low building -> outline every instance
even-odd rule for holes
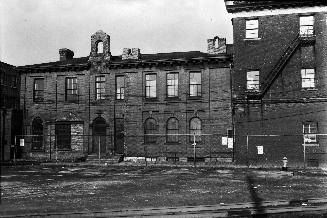
[[[73,160],[87,156],[94,155],[106,156],[124,154],[129,157],[148,157],[152,159],[162,159],[189,160],[194,158],[194,138],[196,143],[196,158],[200,160],[207,158],[214,158],[220,160],[231,160],[233,155],[231,134],[229,140],[227,132],[232,133],[230,79],[232,46],[226,45],[226,41],[217,37],[208,40],[208,53],[196,51],[149,54],[142,54],[138,48],[123,49],[123,54],[119,56],[112,56],[110,50],[110,37],[102,31],[97,31],[91,38],[91,52],[89,57],[74,58],[74,52],[68,49],[59,49],[60,61],[19,67],[17,68],[21,74],[21,105],[27,113],[24,122],[25,145],[24,152],[25,158],[40,159],[64,159]]]

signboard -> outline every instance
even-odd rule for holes
[[[222,145],[228,145],[228,138],[226,137],[222,137]]]
[[[233,138],[228,138],[228,148],[233,148]]]
[[[20,139],[20,146],[24,147],[24,139]]]
[[[263,146],[257,146],[257,150],[258,154],[262,155],[263,153]]]

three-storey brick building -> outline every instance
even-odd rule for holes
[[[284,157],[288,159],[290,165],[303,166],[303,164],[311,166],[326,165],[327,155],[326,137],[327,129],[327,89],[326,85],[327,33],[327,9],[325,1],[225,1],[227,10],[233,17],[234,54],[233,59],[234,63],[233,80],[233,116],[235,123],[235,156],[237,162],[252,164],[267,164],[280,166]]]
[[[218,158],[232,158],[232,149],[228,142],[227,131],[232,129],[231,118],[230,68],[232,59],[230,54],[232,49],[224,39],[215,38],[208,40],[208,53],[198,52],[181,52],[150,54],[141,54],[140,49],[124,49],[122,56],[112,56],[110,50],[110,36],[99,30],[91,38],[91,52],[89,57],[74,58],[74,53],[68,49],[59,49],[60,61],[48,63],[17,67],[21,74],[21,103],[26,112],[24,127],[24,134],[34,136],[25,140],[25,157],[37,159],[74,159],[90,155],[108,156],[114,154],[124,154],[129,157],[174,158],[192,159],[194,155],[193,147],[194,137],[197,144],[196,149],[196,157],[204,160],[205,157]]]

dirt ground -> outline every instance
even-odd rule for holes
[[[246,202],[252,201],[249,192],[245,176],[249,173],[255,174],[255,183],[254,187],[260,197],[266,201],[317,198],[325,198],[327,194],[327,176],[314,176],[294,175],[277,171],[267,171],[240,169],[197,168],[187,167],[144,167],[122,166],[109,167],[95,166],[80,167],[52,166],[37,166],[10,166],[2,168],[1,185],[1,196],[0,215],[66,211],[79,211],[132,208],[187,206],[198,205],[207,205]]]

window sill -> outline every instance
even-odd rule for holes
[[[261,38],[244,38],[244,41],[257,41],[261,40]]]
[[[180,145],[182,143],[178,142],[167,142],[163,144],[167,145]]]
[[[320,146],[319,143],[304,143],[306,144],[302,144],[302,146],[311,147],[319,147]]]
[[[31,152],[36,153],[44,153],[45,151],[46,150],[38,149],[31,149]]]
[[[202,96],[190,96],[189,95],[188,100],[201,100],[202,98]]]
[[[165,101],[180,101],[182,100],[178,97],[167,97],[166,96]]]
[[[157,96],[156,98],[145,98],[145,101],[152,102],[157,102],[158,100]]]
[[[318,91],[318,89],[316,88],[302,88],[301,91]]]

